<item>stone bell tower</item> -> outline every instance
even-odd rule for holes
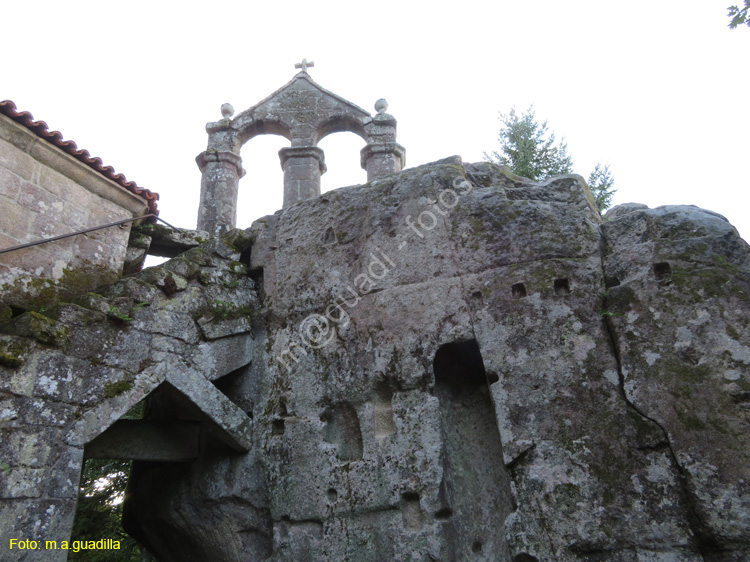
[[[291,81],[268,97],[233,118],[234,111],[231,105],[225,104],[221,107],[223,119],[206,125],[209,138],[207,149],[196,158],[202,174],[198,227],[216,236],[235,227],[238,181],[244,174],[240,150],[246,141],[260,134],[278,134],[290,140],[291,146],[282,148],[279,153],[284,179],[283,209],[320,194],[320,177],[326,170],[324,152],[317,145],[321,139],[332,133],[346,131],[356,133],[368,143],[361,151],[361,167],[367,171],[368,181],[402,170],[405,162],[405,149],[396,142],[396,120],[386,113],[389,104],[382,98],[375,103],[376,115],[372,116],[361,108],[325,89],[312,80],[307,69],[314,64],[304,60],[294,66],[300,70]]]

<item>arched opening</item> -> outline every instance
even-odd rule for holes
[[[367,143],[354,133],[342,132],[330,134],[321,139],[317,146],[325,152],[325,160],[327,167],[327,172],[321,176],[321,194],[342,187],[362,184],[366,182],[367,174],[360,166],[360,151]]]
[[[331,117],[324,122],[319,124],[317,127],[315,136],[313,140],[316,145],[319,144],[320,140],[333,133],[342,132],[351,132],[361,137],[366,143],[367,139],[367,134],[361,118],[369,118],[366,114],[357,117],[350,115],[335,115]]]
[[[274,213],[282,208],[284,185],[284,177],[279,158],[279,150],[290,145],[290,141],[281,136],[272,134],[262,134],[252,138],[244,144],[241,150],[241,155],[246,173],[244,177],[240,179],[238,186],[237,215],[236,224],[237,228],[247,228],[257,219]]]
[[[444,531],[452,560],[482,559],[510,562],[510,555],[503,531],[506,517],[513,510],[509,479],[504,467],[502,446],[489,387],[496,377],[488,377],[477,341],[473,340],[446,344],[439,348],[434,359],[435,393],[439,402],[441,426],[443,477],[440,490],[443,507],[433,515],[436,520],[444,522]]]

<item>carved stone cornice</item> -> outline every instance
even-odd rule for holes
[[[209,164],[218,162],[230,164],[235,167],[239,178],[245,176],[245,171],[242,165],[242,160],[240,156],[234,153],[227,151],[222,151],[208,150],[199,154],[196,158],[196,161],[202,174]]]

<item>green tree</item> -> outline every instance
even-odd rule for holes
[[[121,524],[122,510],[122,500],[130,468],[130,461],[125,461],[106,459],[90,459],[85,463],[82,475],[77,508],[71,541],[95,541],[103,539],[111,539],[120,541],[120,550],[81,550],[77,552],[70,550],[68,558],[71,562],[141,562],[141,550],[139,544],[123,531]]]
[[[97,541],[103,539],[111,539],[120,541],[120,549],[68,551],[69,562],[141,562],[143,559],[141,546],[123,530],[121,522],[124,495],[130,471],[131,462],[127,460],[103,459],[89,459],[84,463],[79,488],[78,502],[73,527],[71,541]],[[137,404],[122,417],[122,419],[143,419],[145,406],[142,402]]]
[[[501,144],[501,152],[493,152],[485,155],[490,161],[509,167],[515,174],[537,181],[541,181],[553,176],[570,173],[572,169],[572,161],[567,152],[567,146],[564,139],[556,145],[554,133],[548,133],[547,120],[542,123],[537,122],[533,106],[523,114],[519,116],[513,107],[507,115],[499,115],[503,125],[499,133],[499,140]]]
[[[728,25],[730,29],[734,29],[744,24],[750,27],[750,18],[748,13],[750,10],[750,0],[744,0],[744,7],[740,8],[735,5],[728,7],[728,14],[731,19]]]
[[[603,166],[599,163],[597,163],[594,170],[590,174],[587,182],[592,193],[598,209],[602,213],[610,206],[616,190],[613,188],[614,180],[607,164]]]
[[[567,151],[567,145],[563,139],[556,144],[554,133],[548,131],[547,120],[539,124],[532,106],[520,116],[513,107],[508,114],[501,114],[500,118],[503,124],[499,132],[500,150],[484,155],[488,160],[508,167],[517,175],[537,181],[542,181],[558,175],[572,173],[573,167],[572,159]],[[614,180],[608,165],[603,166],[599,162],[589,176],[588,183],[600,213],[609,207],[615,193]]]

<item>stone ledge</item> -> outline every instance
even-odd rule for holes
[[[119,420],[103,433],[85,446],[84,459],[116,459],[161,462],[184,462],[198,457],[199,449],[200,425],[198,422],[182,421],[133,420]]]

